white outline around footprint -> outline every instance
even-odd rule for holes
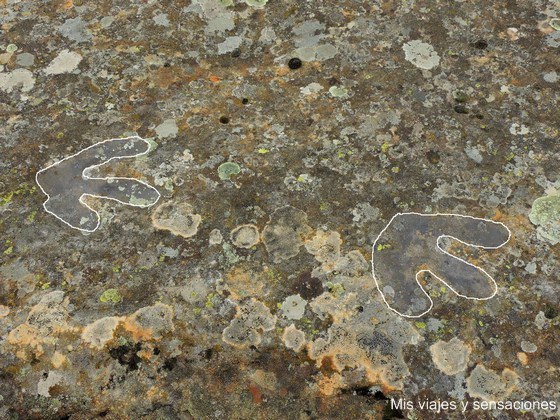
[[[429,273],[451,290],[458,296],[466,299],[483,301],[491,299],[496,295],[498,288],[497,284],[493,277],[488,274],[485,270],[458,257],[445,251],[440,245],[441,238],[450,238],[468,246],[485,249],[499,249],[509,242],[512,235],[510,229],[503,223],[492,220],[457,214],[441,213],[427,214],[414,212],[396,213],[376,238],[372,247],[372,256],[371,260],[372,270],[372,275],[376,284],[376,287],[388,308],[399,315],[408,318],[419,318],[430,312],[433,306],[433,301],[419,281],[419,275],[425,272]],[[375,275],[375,269],[374,258],[377,242],[392,223],[395,218],[405,215],[416,215],[425,217],[446,216],[453,216],[488,222],[501,225],[508,231],[508,236],[506,240],[498,246],[490,247],[472,244],[462,241],[451,235],[441,235],[436,238],[436,250],[438,249],[445,254],[479,270],[491,280],[494,286],[494,291],[491,296],[484,298],[479,298],[462,295],[455,290],[448,283],[428,269],[421,270],[416,273],[415,279],[418,285],[430,302],[430,306],[426,311],[419,315],[409,315],[403,314],[390,306],[386,299],[384,294],[380,288],[379,284]]]
[[[90,233],[94,232],[99,228],[101,221],[100,215],[97,211],[86,204],[83,200],[86,197],[91,197],[111,200],[126,205],[134,207],[145,208],[151,207],[159,201],[161,195],[157,189],[145,182],[135,178],[125,177],[111,177],[101,178],[88,176],[86,172],[103,166],[113,161],[123,159],[134,158],[148,154],[150,151],[150,144],[147,140],[137,136],[128,136],[130,137],[115,138],[104,140],[96,143],[46,167],[38,171],[35,176],[36,183],[47,198],[43,203],[43,207],[46,212],[52,215],[70,227],[81,231]],[[114,141],[130,140],[128,139],[138,139],[146,143],[148,147],[146,151],[133,155],[119,156],[115,156],[101,163],[84,168],[82,172],[82,176],[84,180],[102,180],[106,181],[121,180],[132,180],[142,184],[153,190],[157,193],[157,198],[153,203],[145,205],[139,204],[133,204],[128,202],[124,202],[116,198],[85,193],[80,196],[78,201],[90,210],[95,213],[97,220],[95,229],[85,229],[74,226],[56,214],[47,209],[46,205],[51,197],[43,188],[40,183],[38,178],[40,174],[58,165],[63,162],[73,158],[85,151],[93,148],[99,145]]]

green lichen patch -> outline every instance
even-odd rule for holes
[[[240,167],[237,163],[231,162],[225,162],[218,167],[218,174],[220,179],[223,180],[228,180],[232,177],[230,176],[236,175],[240,173]]]
[[[99,302],[108,303],[118,303],[122,301],[122,297],[117,289],[111,288],[103,292],[99,299],[101,301]]]
[[[343,86],[333,86],[329,89],[329,93],[334,97],[338,98],[342,98],[348,96],[349,92],[349,90]]]
[[[538,226],[537,231],[539,238],[545,240],[554,245],[560,242],[560,195],[551,195],[538,198],[533,203],[529,218],[532,223]]]

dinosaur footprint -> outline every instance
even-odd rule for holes
[[[377,238],[373,246],[372,259],[372,273],[378,289],[390,309],[403,316],[414,318],[419,317],[429,312],[434,304],[420,283],[419,277],[422,273],[429,272],[458,295],[467,299],[484,300],[492,298],[497,291],[497,286],[493,278],[483,269],[453,255],[443,249],[443,239],[453,239],[465,245],[487,249],[496,249],[507,243],[511,235],[508,227],[499,222],[467,216],[451,214],[434,214],[400,213],[395,215]]]
[[[110,139],[97,143],[81,151],[37,172],[36,177],[36,182],[48,198],[43,204],[44,209],[72,228],[87,232],[93,232],[100,226],[100,215],[83,201],[86,196],[109,199],[124,204],[137,207],[149,207],[155,204],[160,198],[160,194],[154,187],[133,178],[114,177],[102,178],[96,178],[89,175],[91,170],[102,166],[112,161],[127,158],[131,158],[147,154],[150,147],[148,141],[136,136],[124,138]]]

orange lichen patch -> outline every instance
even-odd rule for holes
[[[10,332],[7,339],[8,343],[14,346],[21,347],[32,347],[35,357],[41,356],[44,352],[42,345],[43,341],[40,336],[38,329],[26,324],[21,324]],[[16,356],[21,359],[27,359],[27,352],[21,348],[16,351]]]
[[[275,69],[275,75],[278,77],[287,75],[290,71],[290,69],[289,68],[285,66],[282,66]]]
[[[236,266],[226,273],[226,283],[231,294],[231,298],[235,300],[239,300],[245,297],[252,296],[259,296],[263,295],[264,284],[255,273],[241,266]]]
[[[260,390],[257,386],[253,384],[249,384],[248,389],[251,394],[254,404],[258,404],[262,403],[262,394]]]
[[[335,394],[339,392],[339,390],[344,389],[348,386],[341,375],[337,373],[330,376],[326,376],[321,373],[317,381],[317,385],[320,391],[323,395],[330,396]]]
[[[174,330],[172,319],[172,310],[169,306],[159,303],[152,306],[142,308],[128,316],[120,317],[106,317],[99,319],[83,328],[81,338],[92,347],[99,350],[116,337],[115,336],[120,326],[126,332],[131,334],[133,341],[139,341],[160,340],[163,333]]]
[[[222,79],[219,77],[215,75],[210,75],[209,78],[210,81],[214,83],[219,83]]]
[[[402,389],[403,384],[401,379],[408,374],[408,370],[406,366],[397,359],[403,355],[368,351],[358,345],[358,337],[348,329],[343,329],[338,326],[333,326],[329,331],[329,340],[319,339],[311,343],[309,347],[309,357],[317,361],[317,366],[323,366],[323,362],[326,356],[336,371],[341,372],[347,368],[364,368],[368,381],[373,384],[377,383],[387,392],[398,389]]]
[[[276,375],[272,372],[268,372],[261,369],[257,369],[250,377],[252,379],[253,383],[257,385],[261,388],[271,391],[275,391],[278,385]]]
[[[114,338],[114,333],[121,319],[118,317],[104,317],[90,324],[86,325],[83,329],[81,338],[92,347],[99,350],[103,348],[105,344]]]
[[[72,8],[73,8],[74,5],[73,0],[65,0],[63,4],[62,3],[62,7],[64,10],[68,10]]]
[[[146,393],[146,397],[150,400],[153,401],[165,401],[168,397],[167,391],[166,393],[161,387],[155,386],[151,386]]]
[[[149,348],[144,348],[137,352],[137,354],[138,356],[145,360],[151,360],[151,359],[153,355],[153,350]]]
[[[518,360],[524,365],[524,366],[528,364],[528,357],[526,353],[522,352],[518,352],[517,355]]]
[[[51,358],[51,363],[54,368],[58,369],[69,362],[68,361],[67,357],[57,351],[56,350]]]
[[[141,341],[150,340],[153,338],[153,332],[151,328],[145,328],[140,325],[132,319],[126,318],[123,322],[124,329],[130,333],[131,333],[133,340],[137,341]]]
[[[163,89],[167,89],[171,86],[177,84],[182,84],[190,82],[200,77],[203,71],[199,69],[194,73],[190,74],[181,68],[176,66],[171,66],[169,67],[162,67],[153,72],[152,73],[150,79],[159,87]]]

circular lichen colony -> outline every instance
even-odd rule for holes
[[[248,225],[243,225],[236,228],[231,232],[231,237],[232,243],[236,246],[240,248],[250,249],[251,248],[260,242],[260,235],[258,229],[255,225],[247,224]]]
[[[556,195],[551,195],[539,198],[534,201],[529,217],[530,221],[534,224],[538,226],[537,230],[538,236],[553,245],[560,243],[560,194]]]
[[[231,177],[240,173],[240,167],[237,163],[233,162],[225,162],[218,167],[218,174],[220,179],[223,180],[230,180]]]
[[[197,231],[202,219],[200,215],[194,213],[192,206],[184,203],[167,202],[160,205],[154,212],[152,216],[152,224],[158,229],[167,230],[174,234],[185,238],[189,238],[196,235]]]

